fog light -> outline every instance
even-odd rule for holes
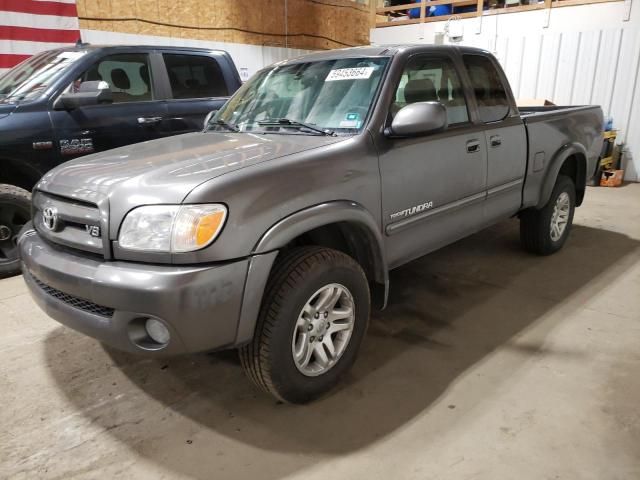
[[[156,342],[163,345],[168,343],[170,339],[170,335],[169,331],[165,325],[161,322],[155,319],[150,318],[146,321],[145,326],[146,331],[150,338]]]

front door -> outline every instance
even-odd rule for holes
[[[451,58],[428,55],[410,57],[397,89],[394,102],[389,109],[391,119],[402,107],[414,102],[439,101],[446,107],[449,126],[443,132],[412,138],[390,140],[386,148],[380,152],[382,187],[383,226],[387,241],[387,257],[392,268],[436,249],[474,231],[482,225],[483,207],[486,191],[487,155],[483,127],[472,124],[458,73]]]
[[[68,87],[73,90],[83,81],[101,80],[108,83],[113,93],[113,104],[92,105],[71,110],[51,110],[51,117],[59,155],[62,161],[91,153],[103,151],[122,146],[154,139],[166,135],[163,122],[167,112],[166,102],[156,100],[155,90],[153,86],[153,75],[147,53],[112,54],[101,58]]]

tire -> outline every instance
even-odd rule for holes
[[[361,267],[354,259],[336,250],[318,247],[302,247],[293,249],[278,258],[268,281],[253,340],[239,350],[241,363],[249,378],[261,389],[284,402],[302,404],[318,398],[333,388],[353,363],[368,326],[370,307],[370,294],[367,279]],[[333,345],[335,358],[324,371],[321,365],[322,356],[315,353],[320,349],[330,358],[330,350],[324,346],[327,341]],[[320,304],[325,294],[329,297],[339,297],[329,316],[324,315]],[[314,351],[306,362],[294,358],[296,350],[304,350],[306,345]],[[348,312],[350,304],[353,309],[350,334],[346,335],[349,319],[338,319],[340,312]],[[321,328],[330,328],[325,333]],[[313,329],[305,332],[308,327]]]
[[[530,209],[522,213],[520,217],[520,235],[522,244],[527,251],[540,255],[550,255],[560,250],[566,241],[571,229],[575,208],[576,196],[575,185],[569,177],[563,175],[559,175],[550,197],[544,207],[538,210]],[[565,214],[566,223],[560,234],[554,230],[556,205],[564,205],[568,196],[568,210]]]
[[[16,242],[19,231],[31,218],[31,194],[27,191],[21,188],[10,185],[0,184],[0,278],[4,278],[10,276],[20,273],[20,264]]]

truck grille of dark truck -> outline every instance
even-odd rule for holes
[[[46,284],[31,274],[28,274],[35,284],[46,293],[50,296],[70,306],[92,314],[111,318],[114,313],[114,309],[96,304],[92,302],[67,294]]]
[[[35,227],[39,234],[47,240],[60,245],[104,256],[104,246],[101,229],[101,216],[98,207],[94,204],[37,191],[33,197],[33,219]],[[48,209],[55,211],[56,220],[53,228],[46,228],[43,212]]]

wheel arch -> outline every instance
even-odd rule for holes
[[[585,149],[581,144],[573,143],[565,146],[555,155],[551,163],[542,185],[539,200],[535,208],[540,209],[547,203],[550,197],[558,175],[562,174],[570,177],[573,181],[576,188],[576,206],[581,206],[586,190],[587,153]]]
[[[268,229],[260,239],[254,249],[254,254],[261,254],[291,246],[311,244],[334,248],[350,255],[360,264],[370,280],[385,287],[385,305],[388,286],[388,272],[382,236],[377,223],[371,213],[358,203],[347,201],[333,201],[313,206],[297,212],[281,220]]]

